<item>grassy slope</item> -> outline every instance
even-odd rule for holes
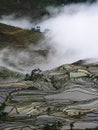
[[[0,23],[0,47],[4,47],[8,45],[8,46],[17,47],[26,47],[27,44],[33,43],[35,44],[37,42],[43,37],[41,33],[37,32],[33,32],[28,30],[15,27],[3,24]]]
[[[4,48],[9,47],[10,51],[13,53],[14,49],[17,53],[25,50],[29,51],[28,48],[29,45],[34,45],[34,46],[39,43],[38,42],[44,38],[43,34],[40,32],[36,32],[25,29],[20,29],[22,28],[15,27],[8,25],[7,25],[0,23],[0,50],[2,50]],[[21,74],[19,74],[10,70],[9,69],[0,67],[0,79],[5,79],[6,77],[6,79],[10,77],[18,78],[20,76],[21,78]],[[32,56],[32,58],[37,57],[37,59],[41,57],[39,56],[45,57],[47,54],[47,50],[40,50],[40,49],[38,50],[32,49],[31,53],[30,51],[30,56]],[[8,56],[2,59],[6,65],[7,62],[7,64],[13,66],[11,67],[15,67],[14,61],[10,61],[6,61],[6,59],[8,60],[9,58],[9,54]],[[24,64],[26,63],[24,62],[23,62]],[[28,59],[27,61],[29,62]]]

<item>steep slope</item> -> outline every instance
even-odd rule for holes
[[[41,46],[41,42],[44,38],[44,36],[41,32],[34,30],[36,31],[32,30],[33,31],[29,30],[23,29],[16,27],[11,26],[3,24],[0,23],[0,66],[5,67],[14,71],[18,71],[23,73],[30,72],[33,68],[34,70],[35,66],[40,66],[40,64],[44,63],[46,60],[48,53],[47,46],[46,48],[43,43]]]
[[[7,25],[0,23],[0,47],[5,47],[9,46],[14,47],[20,47],[18,48],[22,47],[24,48],[31,44],[35,44],[41,40],[43,36],[40,32],[36,32],[24,29],[23,29],[16,27],[12,27],[14,26]]]

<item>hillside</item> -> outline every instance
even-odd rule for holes
[[[58,49],[61,54],[60,57],[55,57],[60,54],[55,55],[56,48],[51,48],[50,41],[54,47],[52,40],[48,38],[46,38],[44,33],[40,32],[40,27],[36,26],[39,28],[23,29],[18,27],[7,25],[0,23],[0,130],[70,130],[72,128],[75,130],[91,130],[98,130],[98,62],[94,61],[90,62],[90,58],[81,60],[81,59],[71,64],[66,64],[63,62],[59,67],[57,62],[62,59],[62,53],[63,49],[59,47]],[[83,2],[93,2],[96,0],[33,0],[0,0],[0,19],[4,15],[15,14],[15,19],[26,16],[30,17],[35,20],[36,19],[40,21],[40,18],[45,15],[49,15],[46,9],[45,10],[46,6],[55,6],[57,7],[65,4]],[[72,55],[68,57],[68,56],[67,53],[64,53],[64,58],[69,57],[69,59],[74,55],[72,50]],[[76,30],[73,29],[69,39],[71,39],[73,34]],[[83,49],[83,54],[85,46],[82,43]],[[51,32],[49,31],[49,37]],[[60,31],[60,37],[62,34]],[[68,34],[66,32],[64,36]],[[58,66],[54,68],[54,65]],[[62,38],[59,43],[61,43]],[[67,48],[64,46],[65,50]],[[86,48],[89,50],[89,47]],[[70,50],[67,51],[70,53]],[[70,46],[73,47],[73,45]]]
[[[43,35],[39,32],[36,32],[28,30],[15,27],[3,24],[0,23],[0,48],[3,47],[12,46],[10,47],[15,47],[24,48],[30,45],[31,44],[35,44],[42,39]]]
[[[84,129],[98,126],[97,122],[92,121],[96,120],[97,121],[98,109],[98,64],[85,64],[85,61],[78,61],[72,64],[66,64],[50,70],[43,71],[39,69],[34,67],[42,65],[47,61],[48,50],[44,46],[44,49],[40,48],[37,49],[38,43],[44,36],[39,32],[32,32],[32,31],[19,28],[7,25],[0,24],[0,43],[1,47],[0,54],[1,54],[0,61],[0,116],[0,130],[7,130],[5,129],[13,130],[17,130],[15,129],[22,130],[30,130],[34,128],[37,130],[39,129],[42,130],[46,129],[48,123],[48,128],[52,128],[50,130],[57,130],[70,129],[70,123],[74,120],[74,128],[80,129],[82,124]],[[29,47],[30,44],[30,49]]]
[[[26,16],[30,16],[31,18],[38,19],[42,16],[48,14],[48,15],[50,14],[46,11],[45,7],[48,6],[59,6],[63,4],[76,3],[80,2],[84,2],[88,1],[89,2],[93,2],[97,0],[35,0],[37,1],[31,0],[9,0],[9,2],[6,0],[0,0],[0,15],[7,15],[15,13],[16,14],[16,18],[19,17]]]
[[[49,50],[47,48],[43,43],[41,46],[41,41],[44,40],[44,35],[40,32],[36,30],[29,30],[23,29],[16,27],[14,27],[9,25],[1,24],[0,22],[0,53],[1,57],[0,58],[0,66],[3,67],[16,71],[22,72],[23,73],[28,71],[30,72],[32,68],[36,68],[33,66],[41,66],[39,65],[45,62],[48,55]],[[2,74],[1,77],[4,77],[5,73],[4,75],[1,73]],[[10,75],[6,76],[9,77],[9,76]]]
[[[23,129],[30,130],[34,128],[37,130],[46,130],[47,123],[48,125],[49,130],[62,130],[66,129],[69,130],[70,128],[70,123],[72,122],[74,123],[74,127],[76,130],[81,129],[81,126],[83,126],[83,130],[86,128],[91,128],[96,127],[98,126],[97,122],[98,118],[97,119],[98,113],[98,69],[97,65],[93,66],[94,65],[76,65],[72,64],[74,65],[64,65],[51,70],[45,71],[41,71],[40,69],[36,69],[32,70],[32,72],[27,74],[20,80],[12,82],[1,83],[0,86],[0,102],[1,100],[0,107],[0,120],[2,123],[0,125],[1,130],[11,129],[16,130],[16,127],[18,130]],[[13,75],[14,78],[15,73],[11,72],[9,74]],[[54,126],[55,124],[55,129],[50,126]]]

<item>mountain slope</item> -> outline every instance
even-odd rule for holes
[[[11,26],[3,24],[0,23],[0,66],[7,67],[9,69],[15,70],[16,71],[20,71],[24,73],[29,72],[37,66],[38,66],[39,68],[40,64],[44,64],[45,60],[46,61],[48,54],[49,51],[46,46],[43,45],[45,44],[41,44],[41,41],[44,40],[44,36],[41,32],[32,30],[33,31],[29,30],[23,29],[16,27]]]
[[[37,19],[44,15],[46,15],[48,13],[45,8],[47,6],[58,6],[62,4],[74,3],[83,2],[87,2],[85,1],[92,2],[97,0],[35,0],[37,1],[31,0],[9,0],[9,2],[6,0],[0,0],[0,15],[6,15],[15,13],[16,15],[16,17],[27,16],[29,16],[33,18],[37,18]]]
[[[41,40],[43,36],[40,32],[34,32],[29,30],[23,29],[16,27],[12,27],[14,26],[7,25],[0,23],[0,46],[2,47],[6,46],[10,46],[15,47],[15,46],[20,48],[21,47],[26,47],[28,42],[28,44],[29,44],[33,43],[31,44],[35,43],[34,44]]]

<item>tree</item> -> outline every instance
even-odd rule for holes
[[[25,80],[26,81],[30,80],[30,76],[31,75],[27,74],[26,73],[24,81]]]
[[[50,115],[51,109],[49,106],[47,109],[47,114]]]
[[[73,130],[74,124],[74,122],[70,123],[70,130]]]

